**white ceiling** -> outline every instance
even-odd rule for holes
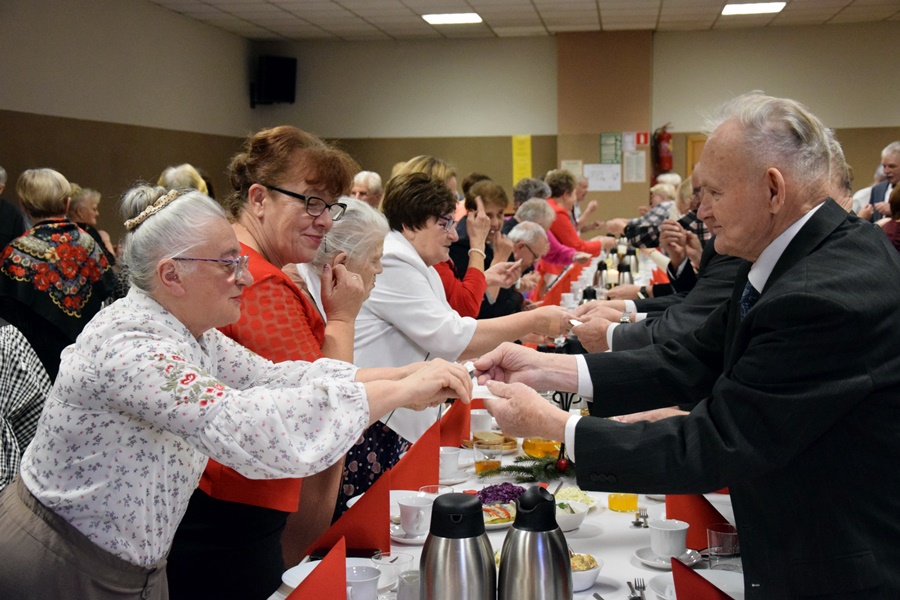
[[[786,9],[775,15],[721,17],[725,0],[150,0],[155,3],[202,22],[252,40],[292,40],[327,39],[348,41],[545,36],[560,32],[635,30],[673,31],[831,24],[887,21],[900,22],[900,0],[787,0]],[[421,14],[472,11],[479,13],[485,22],[475,25],[430,26],[421,19]]]

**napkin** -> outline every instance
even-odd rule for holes
[[[470,420],[470,409],[469,405],[457,400],[451,406],[441,420],[440,429],[440,445],[445,446],[460,447],[462,440],[469,438]]]
[[[351,507],[305,550],[304,554],[309,554],[316,549],[333,547],[337,544],[346,541],[346,546],[356,549],[376,549],[386,552],[390,550],[390,498],[391,480],[390,473],[386,473],[373,484],[355,504]]]
[[[674,584],[677,598],[681,598],[693,600],[732,600],[732,597],[722,591],[713,584],[674,557],[671,561]]]
[[[346,547],[344,538],[341,538],[314,569],[297,586],[287,597],[288,600],[302,600],[312,598],[331,599],[346,598]]]
[[[439,459],[441,440],[441,421],[438,420],[416,441],[390,471],[390,490],[416,490],[425,485],[436,485],[439,481]]]
[[[706,530],[708,525],[716,523],[728,523],[727,519],[702,495],[666,495],[666,519],[676,519],[687,522],[690,526],[687,535],[687,547],[696,550],[701,550],[708,547]]]

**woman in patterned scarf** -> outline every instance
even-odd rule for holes
[[[38,355],[52,381],[57,374],[61,351],[74,341],[86,324],[97,312],[114,287],[114,279],[102,250],[93,238],[66,217],[70,201],[71,186],[63,175],[51,169],[33,169],[24,171],[18,180],[16,190],[22,206],[36,225],[7,246],[0,257],[0,317],[14,325],[23,333]]]
[[[242,290],[253,281],[235,235],[220,206],[198,191],[185,193],[145,187],[131,191],[123,201],[127,232],[124,254],[132,287],[127,296],[101,311],[63,355],[59,374],[48,398],[34,440],[23,456],[20,477],[0,494],[0,598],[163,599],[168,597],[165,564],[174,534],[209,456],[249,477],[258,479],[309,476],[337,461],[369,425],[398,406],[421,408],[439,405],[446,397],[470,398],[471,382],[462,366],[441,361],[397,369],[360,369],[338,360],[268,362],[216,330],[240,318]],[[211,556],[199,578],[214,579],[224,570],[241,569],[225,556]]]

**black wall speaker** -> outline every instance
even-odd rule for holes
[[[297,59],[292,57],[264,56],[258,58],[255,82],[251,83],[250,96],[251,109],[258,104],[291,103],[295,102]]]

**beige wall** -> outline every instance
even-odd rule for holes
[[[0,109],[21,112],[223,135],[244,135],[250,126],[248,79],[249,41],[200,23],[143,0],[5,0],[0,3]]]
[[[524,134],[555,135],[557,126],[556,61],[556,39],[549,37],[533,38],[387,42],[306,42],[290,44],[261,44],[256,51],[296,57],[298,62],[297,103],[259,107],[253,111],[254,123],[259,127],[288,122],[330,138],[417,138],[495,136]]]
[[[703,115],[712,111],[725,100],[738,94],[758,89],[773,95],[794,98],[804,103],[831,128],[867,128],[900,126],[900,108],[897,101],[898,79],[885,66],[885,61],[896,52],[897,22],[819,26],[692,32],[661,32],[654,36],[652,110],[655,127],[668,122],[672,123],[674,131],[689,132],[703,130]]]

